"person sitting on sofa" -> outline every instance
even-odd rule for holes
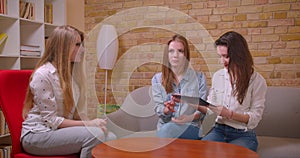
[[[193,71],[189,66],[190,56],[190,52],[187,40],[183,36],[179,35],[174,35],[168,44],[164,52],[162,68],[162,72],[155,74],[152,79],[152,91],[153,99],[155,103],[155,113],[159,116],[159,120],[157,126],[157,136],[160,137],[174,138],[193,139],[198,139],[202,136],[201,125],[199,121],[205,116],[195,109],[190,107],[185,103],[176,103],[172,101],[172,94],[176,93],[191,96],[196,96],[201,98],[206,99],[207,93],[207,88],[205,75],[201,72]]]
[[[253,60],[246,41],[242,35],[236,32],[230,31],[218,38],[215,42],[220,59],[224,66],[224,68],[219,70],[213,75],[211,88],[208,97],[208,102],[212,104],[207,108],[203,106],[195,106],[198,110],[204,113],[206,112],[210,113],[211,111],[218,115],[215,125],[209,133],[201,139],[204,141],[212,141],[225,142],[242,146],[255,151],[257,150],[258,143],[254,129],[258,124],[262,118],[265,105],[264,106],[267,87],[265,79],[257,72],[253,69]]]
[[[45,52],[36,67],[30,79],[30,81],[25,99],[25,104],[23,110],[23,114],[24,120],[22,124],[21,143],[24,150],[28,153],[35,155],[66,155],[78,153],[81,158],[90,158],[92,148],[97,145],[108,139],[115,139],[115,135],[107,131],[106,126],[106,120],[101,119],[87,120],[84,121],[78,116],[82,116],[85,120],[86,115],[81,115],[82,110],[85,105],[86,97],[83,71],[82,66],[84,52],[83,43],[83,33],[71,26],[59,26],[50,35],[46,45]]]

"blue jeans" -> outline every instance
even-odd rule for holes
[[[164,124],[163,124],[161,128],[156,133],[158,137],[165,138],[174,138],[191,139],[200,139],[199,136],[200,134],[201,136],[201,130],[200,128],[190,124],[178,124],[173,122],[169,122]]]
[[[225,142],[229,143],[234,144],[245,147],[256,152],[258,144],[258,143],[256,136],[256,132],[255,134],[254,130],[250,130],[246,131],[242,129],[236,129],[232,127],[225,125],[216,123],[216,124],[212,130],[205,136],[201,139],[204,140],[208,140],[212,141]]]

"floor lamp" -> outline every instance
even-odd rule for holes
[[[106,111],[107,103],[107,84],[108,70],[112,70],[116,61],[117,56],[118,52],[118,48],[119,46],[117,33],[115,27],[112,25],[106,25],[106,24],[102,26],[99,32],[97,39],[97,45],[96,49],[97,49],[98,62],[101,69],[105,69],[105,89],[104,108],[104,116],[106,116]]]

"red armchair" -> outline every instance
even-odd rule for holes
[[[11,157],[14,158],[77,158],[80,156],[75,154],[71,155],[57,156],[48,157],[44,156],[35,156],[25,153],[22,149],[20,141],[20,137],[23,119],[22,116],[22,112],[23,104],[27,88],[29,83],[29,79],[32,72],[32,70],[0,70],[0,106],[3,112],[7,122],[11,137],[12,141],[12,153]]]

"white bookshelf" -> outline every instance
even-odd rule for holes
[[[7,14],[0,14],[0,33],[7,33],[8,37],[5,43],[0,46],[0,70],[7,69],[14,69],[18,70],[23,69],[33,69],[40,57],[36,57],[20,56],[20,45],[26,44],[27,45],[38,45],[41,49],[41,54],[43,54],[45,47],[45,37],[49,35],[53,31],[55,27],[66,24],[66,4],[65,0],[7,0]],[[34,4],[34,10],[35,16],[34,20],[25,19],[19,16],[19,1],[29,2]],[[44,14],[44,4],[52,4],[53,8],[53,13],[52,15],[53,19],[53,23],[45,23]]]

